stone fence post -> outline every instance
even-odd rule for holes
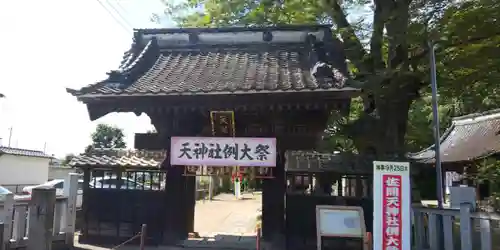
[[[10,194],[7,194],[5,199],[3,203],[3,209],[0,209],[0,223],[3,223],[3,228],[2,235],[0,238],[0,249],[2,249],[2,247],[6,247],[10,241],[12,235],[11,234],[12,229],[13,225],[13,221],[14,201],[14,196],[11,192]]]
[[[54,211],[56,200],[56,190],[53,188],[35,188],[33,190],[31,200],[29,204],[29,222],[28,237],[27,250],[52,250],[52,244],[54,220]]]
[[[83,192],[83,190],[78,190],[78,180],[80,175],[76,173],[70,173],[65,180],[64,190],[64,195],[67,199],[66,206],[63,213],[63,219],[62,226],[63,224],[62,232],[66,233],[66,244],[68,247],[72,247],[74,242],[74,236],[76,225],[76,214],[77,206],[76,208],[78,192]]]

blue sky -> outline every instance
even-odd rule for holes
[[[65,91],[66,87],[79,88],[104,78],[107,71],[117,68],[123,54],[129,47],[132,41],[132,27],[128,30],[119,25],[96,0],[2,0],[0,4],[0,30],[2,34],[0,41],[0,92],[6,95],[7,99],[0,99],[0,137],[4,146],[8,144],[9,128],[13,128],[11,146],[23,148],[41,150],[46,146],[46,153],[62,156],[68,153],[80,153],[90,142],[90,135],[97,123],[107,123],[116,125],[124,129],[129,147],[133,147],[133,133],[144,132],[152,127],[147,116],[138,117],[127,113],[108,115],[94,122],[90,122],[85,105],[79,102]],[[151,13],[161,11],[162,5],[159,0],[100,0],[105,4],[112,4],[127,20],[134,28],[159,27],[159,25],[150,22]],[[162,26],[173,26],[167,19]],[[110,11],[114,11],[110,6],[106,5]]]

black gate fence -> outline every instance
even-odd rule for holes
[[[129,170],[107,169],[88,169],[84,171],[83,210],[83,218],[82,233],[80,237],[81,242],[104,244],[118,244],[138,234],[141,230],[142,223],[147,225],[147,236],[151,244],[159,243],[163,237],[164,226],[166,221],[165,213],[166,209],[166,201],[165,186],[166,172],[161,170]]]
[[[316,223],[316,205],[357,206],[363,207],[366,230],[371,233],[373,226],[373,201],[372,184],[373,168],[370,160],[358,157],[351,154],[321,154],[316,152],[286,151],[286,171],[285,219],[286,250],[316,249],[317,238]],[[335,242],[334,249],[351,249],[343,244],[348,242]]]
[[[168,204],[165,187],[167,171],[161,168],[162,163],[165,158],[165,152],[159,151],[138,151],[103,149],[91,152],[73,158],[69,165],[83,170],[82,197],[82,208],[80,221],[81,225],[81,233],[79,237],[79,242],[100,245],[117,245],[135,236],[140,233],[142,224],[147,224],[147,236],[146,243],[152,245],[159,244],[162,240],[165,229],[167,208]],[[138,244],[140,239],[136,239],[128,244]]]

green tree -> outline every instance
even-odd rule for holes
[[[498,0],[468,0],[456,2],[443,1],[397,0],[392,1],[380,0],[369,1],[363,0],[289,0],[285,1],[255,0],[191,0],[177,6],[166,1],[165,12],[183,27],[214,27],[240,25],[251,26],[279,24],[312,24],[316,23],[331,24],[336,36],[340,37],[348,60],[352,80],[348,84],[363,89],[363,103],[351,117],[335,120],[329,128],[331,141],[337,147],[345,147],[336,142],[338,137],[332,135],[342,135],[344,141],[357,151],[376,153],[379,158],[402,158],[408,149],[417,149],[432,143],[428,56],[430,50],[427,42],[432,39],[435,43],[438,62],[440,94],[440,111],[445,121],[452,115],[499,106],[497,101],[487,95],[487,91],[497,92],[495,84],[498,79],[498,59],[493,57],[498,51],[500,28],[497,20],[500,13]]]
[[[95,131],[91,135],[92,140],[92,144],[88,146],[85,150],[85,152],[89,153],[92,149],[101,148],[125,148],[126,144],[124,140],[124,134],[122,129],[117,127],[105,124],[98,124]]]
[[[66,166],[67,164],[68,166],[71,161],[75,156],[76,155],[69,153],[71,154],[67,154],[64,158],[62,162],[62,165]]]

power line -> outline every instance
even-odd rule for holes
[[[133,28],[133,26],[129,21],[128,23],[127,17],[126,19],[116,7],[115,9],[115,6],[108,0],[106,0],[106,2],[114,11],[128,26]]]
[[[102,0],[97,0],[97,1],[106,12],[114,19],[116,23],[120,25],[127,33],[132,34],[132,28],[125,25],[114,15],[113,14],[101,1]]]
[[[125,14],[129,14],[127,10],[121,5],[120,1],[116,1],[116,3],[119,9],[120,7],[121,11],[122,9]]]

